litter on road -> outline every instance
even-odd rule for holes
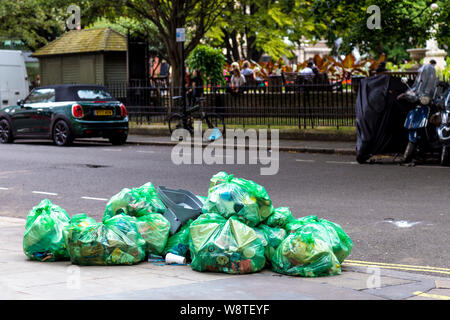
[[[107,202],[102,222],[98,222],[84,214],[69,216],[65,210],[46,199],[28,213],[23,243],[24,252],[30,260],[47,261],[70,260],[73,264],[86,265],[133,265],[144,261],[162,266],[167,265],[189,265],[193,270],[239,274],[258,272],[269,267],[275,272],[292,276],[315,277],[341,274],[341,263],[351,254],[353,242],[340,225],[314,216],[295,218],[288,206],[274,207],[270,198],[264,187],[252,181],[236,177],[221,171],[210,179],[207,196],[194,195],[188,191],[163,187],[155,188],[151,182],[137,188],[125,188]]]

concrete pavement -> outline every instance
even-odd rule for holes
[[[355,266],[355,263],[343,263],[343,271],[341,275],[331,277],[313,278],[290,277],[274,273],[268,269],[258,273],[240,276],[217,273],[202,273],[194,271],[188,266],[174,266],[151,262],[143,262],[134,266],[87,267],[73,265],[69,262],[46,263],[29,261],[22,251],[22,239],[25,228],[25,219],[0,217],[0,299],[16,300],[107,300],[111,299],[120,300],[274,300],[433,300],[450,300],[450,278],[430,276],[387,268],[381,264],[379,269],[374,265]]]

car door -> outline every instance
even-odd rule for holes
[[[14,113],[11,117],[14,131],[16,136],[45,136],[49,134],[49,131],[51,119],[51,109],[52,105],[55,101],[55,89],[49,88],[44,88],[40,89],[35,89],[25,100],[20,107],[16,109]]]

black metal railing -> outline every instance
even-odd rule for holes
[[[204,86],[204,95],[206,99],[203,103],[203,110],[207,112],[213,112],[221,114],[228,125],[251,126],[293,126],[301,128],[320,127],[355,127],[355,104],[360,78],[353,77],[342,81],[329,81],[316,83],[295,81],[291,82],[272,83],[268,81],[245,86],[237,93],[233,92],[229,86]],[[112,94],[127,105],[130,121],[140,124],[165,124],[170,114],[182,112],[180,105],[174,104],[172,97],[180,94],[180,88],[176,88],[150,81],[132,81],[128,84],[123,82],[110,83],[106,85]],[[415,76],[410,74],[411,79]]]

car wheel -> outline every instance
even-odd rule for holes
[[[445,145],[445,146],[442,147],[441,160],[441,165],[444,166],[450,166],[450,146]]]
[[[128,135],[118,135],[117,136],[113,136],[109,138],[110,143],[113,145],[124,145],[126,143]]]
[[[54,125],[53,132],[53,139],[54,143],[58,146],[67,146],[71,145],[74,139],[71,131],[70,128],[66,122],[62,120],[60,120]]]
[[[0,143],[4,143],[2,144],[8,143],[12,143],[14,139],[13,138],[11,127],[9,123],[6,119],[4,119],[0,121]]]

